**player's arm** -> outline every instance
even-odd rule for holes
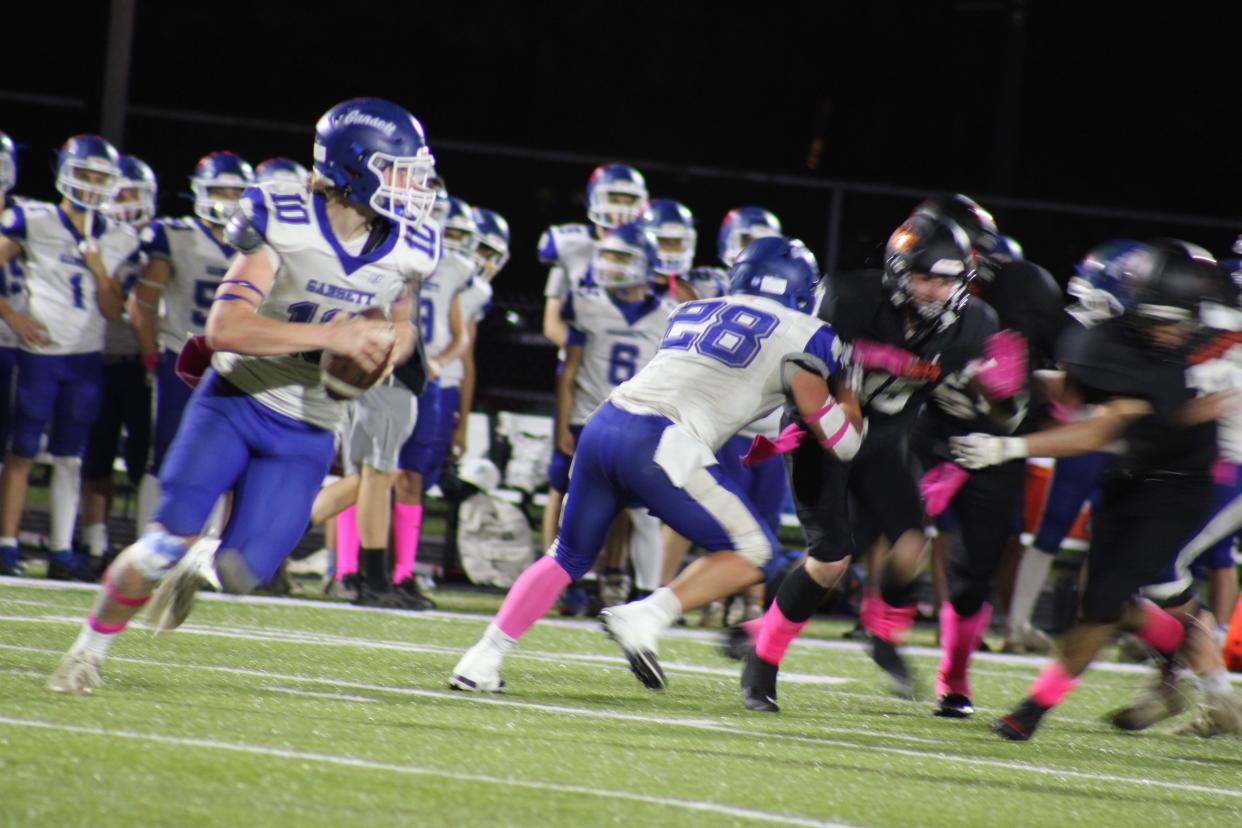
[[[577,343],[570,342],[566,346],[565,360],[558,382],[556,392],[556,444],[558,449],[566,454],[574,454],[575,442],[570,427],[570,420],[573,404],[576,375],[581,366],[584,354],[584,346],[581,342]]]
[[[568,326],[562,317],[563,297],[557,296],[547,296],[545,300],[545,305],[543,319],[543,333],[550,341],[558,347],[564,347],[568,336]]]
[[[434,373],[438,375],[442,372],[443,368],[462,356],[470,345],[469,333],[463,323],[458,294],[453,297],[450,303],[448,316],[451,339],[449,345],[432,360]]]
[[[6,299],[0,296],[0,318],[11,328],[22,344],[31,347],[41,347],[50,343],[46,326],[28,314],[13,309]],[[0,267],[5,266],[9,260],[23,254],[23,248],[19,239],[24,237],[25,230],[24,213],[14,205],[3,212],[0,226],[6,232],[0,233]],[[10,233],[18,234],[16,237]]]
[[[475,345],[477,338],[477,320],[470,324],[469,329],[470,345],[462,356],[463,376],[460,384],[458,417],[455,424],[452,440],[454,456],[459,457],[463,456],[465,451],[469,416],[472,409],[476,382]]]
[[[399,365],[408,361],[418,345],[419,339],[416,327],[412,324],[415,304],[413,299],[414,291],[408,284],[390,307],[390,318],[393,324],[395,340],[391,361],[393,365]]]
[[[140,274],[139,278],[132,290],[126,306],[140,349],[144,362],[150,369],[158,357],[157,315],[160,298],[171,276],[171,267],[168,261],[162,258],[150,258]]]
[[[278,355],[325,349],[351,357],[368,372],[388,359],[395,332],[392,321],[356,317],[336,324],[314,324],[280,321],[260,315],[258,309],[275,284],[275,269],[270,251],[263,246],[250,253],[241,253],[235,258],[218,289],[206,323],[207,344],[214,350],[235,352],[250,355]]]
[[[95,293],[97,308],[106,319],[113,321],[121,319],[124,307],[124,299],[121,286],[113,277],[104,261],[102,248],[97,239],[91,239],[82,245],[83,260],[94,278],[96,289]]]

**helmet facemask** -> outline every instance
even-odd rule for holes
[[[509,255],[507,245],[503,245],[503,241],[489,235],[485,235],[479,238],[473,256],[477,268],[480,275],[490,282],[508,261]]]
[[[123,179],[108,206],[107,213],[110,217],[127,224],[141,224],[151,221],[156,215],[156,198],[155,187],[149,182]]]
[[[369,201],[369,206],[379,214],[398,224],[404,230],[417,230],[431,213],[436,200],[436,190],[428,184],[434,169],[434,160],[428,148],[424,146],[418,149],[414,156],[395,156],[380,152],[373,152],[367,160],[367,168],[378,177],[379,183]]]
[[[56,190],[77,207],[85,211],[106,209],[116,190],[118,179],[117,168],[104,158],[92,157],[84,159],[67,158],[59,167],[56,183]]]
[[[606,290],[618,290],[647,285],[648,276],[648,265],[645,254],[618,240],[612,239],[605,239],[598,244],[593,254],[591,267],[592,277],[597,285]]]
[[[594,224],[605,229],[611,229],[636,220],[641,217],[648,195],[646,188],[638,183],[625,181],[610,181],[596,185],[591,191],[588,209],[588,218]]]
[[[668,277],[688,273],[692,266],[697,243],[697,233],[693,228],[675,224],[667,224],[650,228],[657,245],[657,259],[654,269],[655,273]]]

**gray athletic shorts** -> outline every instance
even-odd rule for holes
[[[404,386],[381,384],[367,391],[351,404],[342,447],[343,467],[347,475],[359,473],[363,464],[384,473],[396,471],[399,451],[413,431],[417,412],[417,397]]]

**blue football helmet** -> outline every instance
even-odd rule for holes
[[[15,144],[7,134],[0,132],[0,194],[7,194],[17,184],[17,157]]]
[[[753,239],[763,237],[780,236],[782,232],[781,222],[774,214],[763,208],[750,206],[732,209],[722,221],[718,235],[718,256],[726,268],[731,267],[740,252]]]
[[[476,207],[472,213],[478,232],[478,243],[474,255],[474,260],[480,274],[490,282],[509,260],[510,232],[507,221],[498,213],[489,209]]]
[[[646,285],[654,270],[657,258],[657,250],[654,238],[640,220],[617,226],[595,244],[590,272],[595,284],[609,290]]]
[[[233,152],[221,150],[211,152],[199,160],[189,182],[194,199],[194,211],[197,216],[210,223],[224,226],[237,210],[241,192],[254,182],[254,171],[250,164]],[[237,191],[232,194],[220,190]]]
[[[254,170],[255,182],[260,184],[271,181],[284,181],[306,187],[309,182],[309,173],[305,167],[292,159],[280,156],[267,159],[257,165]]]
[[[588,218],[591,222],[604,229],[611,229],[637,220],[641,217],[648,198],[648,192],[644,177],[636,169],[620,163],[610,163],[596,168],[591,175],[586,188],[586,202]]]
[[[435,193],[431,214],[439,227],[443,228],[447,215],[449,194],[443,178],[434,172],[428,180],[428,185]]]
[[[686,274],[692,266],[697,243],[697,233],[694,227],[694,216],[686,206],[672,199],[662,198],[650,200],[641,218],[657,241],[658,258],[655,273],[666,276]]]
[[[463,200],[454,196],[448,196],[446,213],[442,227],[443,243],[444,249],[454,252],[471,260],[478,244],[478,230],[472,214],[472,208]]]
[[[154,172],[145,162],[133,155],[123,154],[119,158],[119,177],[115,194],[108,207],[108,214],[119,221],[130,224],[143,224],[152,220],[156,216],[157,182]]]
[[[382,99],[366,97],[347,100],[329,109],[317,122],[314,149],[314,169],[352,202],[368,207],[401,227],[415,230],[430,215],[436,192],[428,185],[435,165],[421,123],[401,106]]]
[[[1070,278],[1067,287],[1067,292],[1077,302],[1069,310],[1081,323],[1091,325],[1121,314],[1127,309],[1123,303],[1128,298],[1121,284],[1121,259],[1141,249],[1143,245],[1136,240],[1120,239],[1106,242],[1095,247],[1075,266],[1076,275]]]
[[[720,297],[729,292],[729,282],[726,272],[719,268],[707,266],[701,266],[692,268],[679,278],[683,279],[694,291],[696,299],[708,299]]]
[[[990,257],[993,261],[1004,263],[1025,261],[1024,250],[1021,244],[1011,236],[999,234],[996,240],[996,246]]]
[[[801,240],[777,236],[768,236],[754,239],[738,254],[728,272],[729,294],[743,294],[766,297],[795,310],[810,314],[814,312],[816,301],[816,291],[820,278],[817,260]]]
[[[120,155],[109,142],[97,135],[82,134],[69,138],[58,152],[56,172],[56,190],[79,209],[86,210],[104,209],[114,193],[119,175],[118,163]]]

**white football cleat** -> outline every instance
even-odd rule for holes
[[[102,659],[96,655],[86,652],[77,652],[70,650],[62,659],[59,665],[49,678],[45,688],[51,692],[76,695],[89,695],[102,685],[101,667]]]
[[[1223,693],[1205,693],[1196,718],[1178,730],[1180,734],[1209,738],[1219,735],[1231,735],[1242,738],[1242,700],[1231,690]]]
[[[167,633],[179,627],[189,615],[193,607],[194,597],[198,590],[204,588],[220,589],[219,581],[214,570],[214,557],[219,545],[219,538],[203,538],[194,544],[162,580],[152,596],[148,618],[156,635]]]
[[[621,648],[633,673],[645,687],[654,690],[665,689],[666,680],[657,658],[659,627],[647,609],[638,602],[609,608],[600,613],[600,620],[604,630]]]
[[[497,693],[504,690],[505,684],[499,673],[503,656],[493,644],[486,640],[482,640],[477,643],[461,657],[452,672],[449,684],[451,689],[464,691]]]

